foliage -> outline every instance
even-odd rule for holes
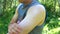
[[[60,32],[60,0],[39,0],[39,2],[40,2],[45,6],[46,10],[46,14],[47,14],[46,18],[46,22],[45,26],[43,30],[43,34],[59,34]],[[8,30],[7,31],[9,23],[15,12],[15,10],[18,4],[18,1],[16,0],[0,0],[0,34],[6,34]]]

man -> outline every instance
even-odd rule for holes
[[[16,11],[12,19],[8,28],[8,34],[42,34],[43,26],[44,26],[45,14],[46,14],[44,6],[40,4],[37,0],[19,0],[20,3],[16,10]]]

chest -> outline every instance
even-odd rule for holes
[[[25,18],[23,17],[25,17],[29,7],[25,7],[22,5],[21,5],[18,10],[18,20],[21,20]]]

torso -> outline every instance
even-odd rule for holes
[[[40,5],[37,1],[33,1],[33,2],[24,8],[24,4],[21,4],[21,6],[19,6],[18,11],[18,21],[22,21],[25,17],[27,12],[30,7],[36,5]],[[28,34],[42,34],[42,32],[44,24],[43,24],[39,26],[37,26]],[[38,23],[38,25],[39,25],[39,24]]]

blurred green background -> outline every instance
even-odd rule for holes
[[[60,34],[60,0],[39,0],[39,2],[45,6],[47,14],[46,23],[43,30],[43,34]],[[6,34],[8,30],[8,26],[10,22],[10,21],[14,14],[17,6],[19,4],[18,0],[0,0],[0,34]]]

